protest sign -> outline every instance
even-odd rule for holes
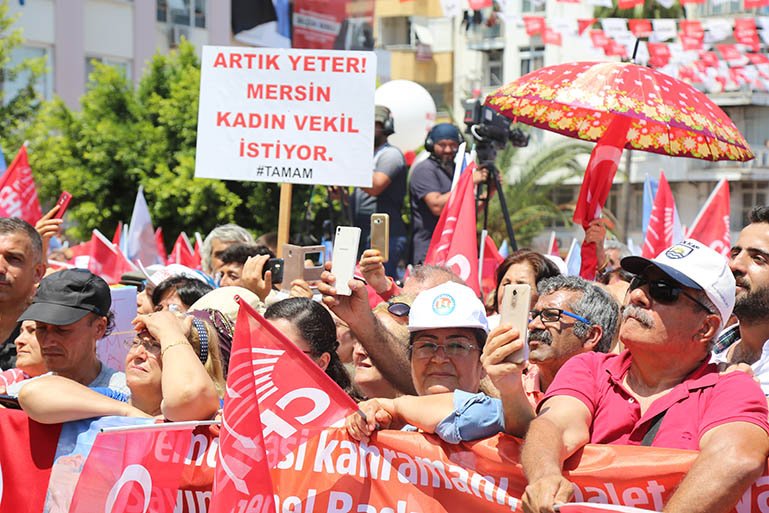
[[[370,52],[354,52],[207,46],[203,48],[195,177],[204,178],[371,187],[373,170],[374,99],[376,66],[375,55]]]

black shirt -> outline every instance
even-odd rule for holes
[[[16,349],[14,341],[20,335],[21,323],[17,323],[13,331],[10,335],[0,347],[0,370],[7,370],[16,367]]]

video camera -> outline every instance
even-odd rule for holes
[[[464,101],[465,107],[464,122],[466,126],[466,132],[474,137],[481,152],[483,146],[492,146],[493,150],[503,148],[508,142],[515,147],[526,147],[529,142],[529,135],[518,128],[510,128],[511,123],[509,119],[486,106],[476,99]],[[480,160],[487,160],[482,158],[479,153]]]

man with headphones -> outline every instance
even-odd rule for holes
[[[430,153],[429,158],[421,162],[413,168],[409,184],[412,221],[412,244],[413,254],[412,261],[415,265],[423,262],[428,250],[431,238],[441,213],[449,199],[454,171],[454,160],[460,144],[464,139],[459,129],[450,123],[441,123],[434,126],[429,132],[425,141],[425,150]],[[478,170],[474,172],[473,181],[476,185],[486,180],[486,170]]]
[[[399,149],[388,144],[387,137],[394,133],[394,124],[389,108],[377,104],[375,108],[374,153],[374,165],[372,186],[367,188],[355,188],[351,198],[354,225],[361,229],[361,243],[359,247],[359,254],[369,247],[370,227],[370,214],[375,213],[388,213],[390,221],[389,260],[385,264],[385,271],[388,276],[397,278],[397,268],[399,260],[406,257],[407,239],[407,231],[401,215],[403,203],[407,188],[407,169],[404,156]]]

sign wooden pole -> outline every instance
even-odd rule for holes
[[[291,210],[292,202],[292,183],[281,183],[279,213],[277,247],[277,257],[283,257],[282,253],[283,245],[289,243]]]

